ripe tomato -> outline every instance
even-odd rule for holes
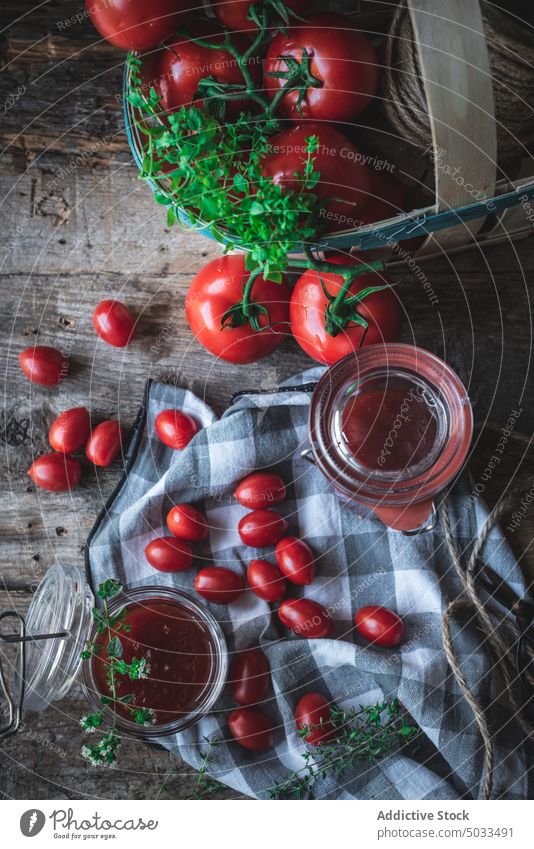
[[[369,642],[385,647],[394,647],[400,645],[404,632],[404,626],[400,617],[393,611],[385,607],[370,605],[357,610],[354,619],[356,627],[360,635]]]
[[[250,546],[260,548],[276,544],[286,532],[288,525],[287,521],[271,510],[263,509],[259,509],[250,512],[241,519],[238,526],[238,532],[243,543]]]
[[[135,51],[153,48],[175,31],[180,20],[192,6],[187,0],[128,0],[85,0],[87,10],[95,27],[102,36],[114,45],[122,49]]]
[[[295,176],[296,172],[303,174],[307,155],[307,139],[313,136],[318,138],[319,146],[313,157],[314,169],[320,173],[320,180],[311,190],[320,201],[318,214],[320,229],[330,231],[341,230],[359,225],[362,211],[367,201],[370,189],[370,179],[368,170],[359,151],[341,132],[327,124],[308,122],[283,131],[269,140],[262,170],[265,176],[271,177],[275,183],[290,190],[299,191],[302,187],[302,176]]]
[[[370,294],[357,306],[357,313],[369,323],[367,330],[352,320],[333,337],[327,330],[325,325],[326,311],[329,302],[322,285],[332,296],[336,296],[342,287],[343,279],[339,274],[321,272],[320,276],[316,271],[308,270],[299,278],[294,288],[290,305],[291,329],[296,341],[309,356],[321,363],[330,365],[362,346],[386,342],[397,341],[400,333],[402,313],[398,299],[392,287]],[[349,296],[356,295],[367,287],[385,285],[389,281],[377,272],[371,272],[356,278],[349,291]],[[334,256],[328,260],[333,264],[358,265],[358,258]]]
[[[197,592],[205,599],[212,602],[222,604],[229,604],[234,602],[241,596],[244,591],[244,583],[242,577],[230,569],[223,567],[207,567],[199,571],[195,579],[194,586]]]
[[[277,474],[266,472],[257,472],[249,475],[240,481],[234,492],[234,497],[241,505],[252,509],[260,507],[267,504],[275,504],[283,501],[286,496],[286,488],[282,479]]]
[[[52,424],[49,431],[48,437],[51,447],[58,452],[66,453],[70,453],[82,448],[85,444],[89,435],[90,429],[90,416],[88,410],[84,407],[76,407],[65,411],[59,414]]]
[[[332,631],[331,621],[323,607],[313,600],[305,598],[283,600],[278,610],[279,621],[298,635],[310,639],[322,638],[330,635]]]
[[[334,729],[329,720],[331,705],[329,701],[321,694],[317,692],[309,692],[302,696],[296,706],[295,715],[296,724],[298,730],[302,730],[306,728],[312,729],[302,738],[310,745],[316,746],[326,742],[331,739],[334,733]]]
[[[193,506],[188,504],[182,504],[174,506],[169,512],[166,521],[169,530],[176,538],[191,542],[199,542],[205,540],[208,536],[208,526],[206,518],[203,513]]]
[[[235,710],[228,719],[228,726],[231,734],[238,743],[245,748],[254,751],[264,751],[272,748],[274,744],[274,730],[272,722],[263,712],[256,708],[248,707],[243,707]]]
[[[105,342],[115,347],[124,347],[135,337],[135,319],[133,315],[127,307],[119,301],[115,300],[104,300],[98,304],[93,313],[93,325],[96,332]]]
[[[21,368],[24,373],[31,381],[40,385],[47,386],[57,385],[66,375],[68,371],[69,365],[68,361],[58,349],[48,346],[42,346],[38,345],[26,349],[19,354],[19,361]]]
[[[183,450],[188,444],[198,430],[198,426],[194,419],[189,415],[175,409],[166,409],[157,415],[155,422],[155,429],[160,440],[167,446],[176,450]]]
[[[237,654],[230,667],[228,683],[232,697],[239,705],[246,706],[260,702],[265,698],[271,682],[270,667],[267,657],[262,650],[256,647],[252,647]]]
[[[248,31],[255,31],[258,27],[248,16],[250,7],[262,1],[260,0],[211,0],[211,7],[217,19],[226,27],[231,30]],[[307,0],[284,0],[284,5],[289,9],[301,14],[306,8],[307,4]]]
[[[277,567],[267,561],[259,559],[251,560],[247,572],[247,580],[250,587],[255,594],[260,598],[269,602],[276,602],[281,600],[286,594],[286,582],[284,578]]]
[[[81,467],[79,462],[66,454],[53,452],[42,456],[34,461],[27,472],[37,486],[50,492],[62,492],[75,488],[81,477]]]
[[[162,536],[153,540],[145,547],[145,555],[150,565],[159,571],[171,573],[185,571],[191,566],[192,560],[192,555],[191,548],[186,542],[180,541],[173,537],[166,537]]]
[[[106,467],[111,464],[119,452],[122,442],[123,432],[117,420],[108,420],[99,424],[92,432],[86,444],[86,457],[95,465],[101,467]]]
[[[277,543],[275,552],[278,565],[282,574],[293,584],[302,585],[307,585],[311,584],[315,575],[315,561],[313,553],[308,545],[303,541],[295,537],[285,537]]]
[[[208,263],[194,278],[187,294],[185,306],[187,319],[190,327],[200,344],[217,357],[230,362],[242,364],[254,362],[270,354],[284,342],[288,333],[289,319],[289,288],[286,280],[279,284],[258,277],[253,283],[251,302],[263,305],[269,312],[270,322],[264,314],[258,314],[258,321],[262,331],[254,331],[249,321],[233,326],[222,327],[221,322],[227,310],[242,299],[244,286],[250,276],[245,267],[245,257],[242,253],[217,258]]]
[[[367,106],[376,92],[378,81],[378,61],[374,48],[365,34],[355,29],[350,19],[340,14],[322,13],[309,16],[306,23],[296,23],[284,32],[279,32],[272,41],[265,60],[265,85],[271,100],[287,82],[287,78],[269,75],[292,71],[283,57],[289,56],[302,67],[303,54],[308,57],[309,74],[318,82],[304,89],[304,98],[300,91],[294,90],[283,96],[279,104],[279,113],[296,122],[306,119],[333,122],[349,122],[356,118]]]
[[[228,84],[238,87],[245,84],[243,74],[231,53],[222,48],[202,46],[187,38],[179,37],[164,45],[158,51],[143,58],[142,85],[147,94],[153,86],[160,98],[162,107],[167,113],[175,112],[185,106],[193,105],[197,108],[202,108],[204,100],[196,98],[200,81],[209,77],[217,83]],[[220,44],[224,41],[224,29],[214,22],[206,20],[197,20],[186,26],[193,37],[200,38],[215,45]],[[250,99],[242,98],[226,102],[225,117],[236,118],[252,104]],[[257,87],[260,87],[262,68],[259,58],[251,57],[247,65]],[[246,36],[236,33],[232,38],[233,44],[241,53],[245,52],[250,43]]]

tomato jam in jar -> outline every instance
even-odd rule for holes
[[[91,640],[101,648],[89,663],[84,664],[85,684],[90,700],[101,710],[100,698],[113,696],[107,674],[107,645],[117,633],[122,645],[121,659],[130,665],[134,659],[143,661],[143,676],[132,681],[127,675],[114,675],[115,698],[106,708],[108,716],[114,715],[121,730],[152,737],[172,733],[188,727],[209,711],[220,694],[226,677],[227,655],[224,637],[218,624],[203,605],[183,593],[164,587],[145,587],[131,590],[110,601],[109,612],[114,616],[120,615],[120,624],[128,629],[94,634]],[[132,720],[131,710],[137,708],[150,711],[150,723],[141,727]],[[128,696],[126,704],[119,700]]]
[[[415,346],[396,343],[370,346],[340,360],[323,375],[313,394],[310,410],[309,435],[314,460],[340,497],[372,510],[389,526],[399,530],[412,531],[422,527],[429,519],[434,498],[460,470],[470,446],[473,425],[471,408],[465,388],[449,366],[433,354]]]

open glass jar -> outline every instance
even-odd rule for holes
[[[108,601],[108,614],[121,617],[131,630],[120,635],[126,662],[135,656],[145,658],[149,669],[148,676],[136,681],[124,679],[118,686],[116,696],[124,695],[121,688],[126,687],[140,706],[152,710],[154,723],[144,726],[132,721],[128,711],[112,701],[103,706],[100,698],[110,696],[102,660],[93,657],[83,663],[82,684],[90,705],[103,712],[106,724],[114,721],[118,732],[148,739],[178,732],[195,723],[212,709],[222,690],[227,676],[227,649],[223,631],[205,606],[185,593],[168,587],[148,586],[124,591]],[[0,731],[0,737],[15,733],[20,722],[22,708],[40,712],[53,702],[63,699],[80,673],[82,651],[88,642],[104,645],[111,635],[97,631],[92,614],[94,598],[81,569],[73,566],[55,565],[50,568],[37,588],[25,619],[14,611],[5,611],[1,616],[0,640],[18,645],[19,655],[15,676],[15,694],[8,693],[3,675],[2,684],[9,708],[8,723]],[[18,632],[6,631],[8,619],[18,622]]]
[[[323,376],[315,389],[310,405],[309,436],[313,460],[342,499],[374,512],[387,526],[406,532],[417,532],[427,527],[432,511],[434,497],[446,487],[457,474],[465,461],[472,438],[473,420],[470,402],[463,384],[449,366],[432,353],[412,345],[393,343],[366,347],[334,364]]]

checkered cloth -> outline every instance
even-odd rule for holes
[[[316,689],[345,709],[397,696],[423,732],[423,743],[415,754],[405,751],[372,765],[362,762],[338,779],[324,778],[315,789],[317,798],[432,799],[478,798],[483,778],[483,746],[474,718],[448,668],[442,647],[441,614],[448,602],[458,594],[458,586],[441,528],[412,538],[386,528],[375,517],[359,517],[356,511],[340,504],[319,471],[299,455],[307,445],[307,419],[311,392],[323,369],[315,368],[271,391],[240,392],[220,420],[189,390],[150,382],[129,448],[124,478],[94,527],[88,546],[88,564],[93,586],[113,575],[129,588],[157,582],[193,593],[194,569],[178,574],[154,573],[143,553],[149,540],[166,533],[165,517],[174,503],[196,503],[207,515],[210,528],[209,540],[195,547],[197,565],[224,564],[244,575],[249,559],[259,556],[273,561],[273,550],[251,551],[238,539],[237,524],[246,511],[231,496],[237,482],[253,470],[269,468],[279,473],[288,486],[288,499],[274,508],[288,519],[291,534],[304,538],[318,555],[316,579],[310,587],[291,587],[291,595],[307,595],[322,604],[333,615],[333,639],[307,640],[291,634],[280,624],[267,603],[248,591],[232,606],[208,605],[225,632],[230,654],[260,644],[270,661],[273,686],[263,707],[276,726],[275,750],[253,754],[232,741],[226,726],[227,714],[236,707],[226,687],[213,713],[192,728],[159,742],[196,769],[201,765],[205,737],[224,741],[212,749],[209,774],[247,796],[266,798],[269,789],[294,769],[302,768],[304,745],[294,731],[294,708],[302,693]],[[496,739],[494,797],[532,799],[526,770],[533,760],[517,742],[521,738],[497,702],[492,709],[493,729],[506,728]],[[396,610],[404,619],[407,634],[399,651],[369,647],[355,634],[352,618],[357,607],[378,602]],[[490,662],[473,625],[456,628],[455,645],[466,678],[483,703],[491,698]],[[469,550],[488,513],[480,501],[469,497],[467,482],[460,482],[450,497],[450,515],[460,549]],[[186,410],[204,425],[184,452],[166,448],[155,435],[154,418],[169,406]],[[522,575],[499,529],[492,530],[485,549],[485,560],[519,592],[523,591]]]

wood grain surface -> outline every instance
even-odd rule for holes
[[[0,16],[0,161],[1,355],[4,393],[1,415],[0,514],[2,592],[0,606],[26,610],[34,586],[54,561],[82,564],[85,540],[98,512],[118,479],[121,464],[97,472],[84,464],[82,485],[69,495],[37,492],[25,474],[33,458],[47,449],[47,427],[58,412],[77,403],[90,407],[96,419],[119,417],[126,428],[132,425],[147,377],[173,379],[197,392],[220,413],[234,392],[245,387],[268,387],[313,364],[292,341],[260,364],[239,368],[216,361],[192,340],[182,309],[190,277],[207,261],[220,253],[217,245],[197,235],[166,229],[164,215],[138,177],[126,143],[121,112],[122,53],[97,39],[80,0],[51,0],[35,7],[27,0],[3,0]],[[479,429],[471,462],[474,481],[484,481],[484,496],[491,505],[513,492],[516,506],[533,487],[534,467],[530,439],[534,424],[534,394],[531,369],[534,241],[529,240],[432,260],[394,272],[405,313],[404,341],[413,341],[445,357],[468,385]],[[97,771],[80,759],[78,719],[83,711],[80,689],[41,716],[27,715],[22,734],[0,747],[0,794],[9,798],[155,798],[162,793],[182,799],[191,792],[194,779],[190,769],[157,747],[125,745],[118,769]],[[124,350],[110,348],[97,339],[91,327],[91,310],[104,297],[120,297],[140,316],[137,340]],[[20,371],[16,354],[34,341],[59,347],[70,355],[70,378],[52,391],[29,383]],[[534,526],[534,510],[528,505],[517,527],[509,531],[510,544],[534,579],[534,557],[530,549]],[[507,440],[504,459],[488,478],[485,467],[514,411],[521,411]]]

